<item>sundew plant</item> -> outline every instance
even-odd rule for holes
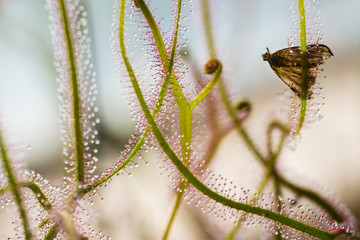
[[[226,72],[228,59],[221,59],[218,49],[213,25],[216,13],[211,6],[220,2],[205,0],[172,0],[171,24],[156,15],[156,8],[162,1],[126,0],[114,0],[114,7],[111,38],[111,46],[116,75],[121,84],[123,93],[130,107],[135,129],[126,146],[119,148],[120,154],[102,173],[96,167],[102,159],[98,155],[99,142],[98,132],[97,81],[92,59],[86,9],[76,0],[46,0],[51,35],[54,48],[54,65],[57,71],[58,93],[60,101],[60,130],[62,135],[64,167],[62,184],[54,185],[37,173],[24,167],[18,160],[17,151],[4,128],[0,126],[0,202],[2,211],[6,210],[12,218],[8,220],[14,228],[14,234],[6,239],[111,239],[99,230],[98,215],[94,210],[94,200],[100,196],[115,177],[121,179],[132,173],[134,165],[146,169],[144,162],[155,161],[171,187],[171,199],[163,199],[173,205],[167,224],[163,225],[162,239],[171,239],[173,226],[183,205],[191,205],[207,235],[207,239],[242,239],[243,228],[258,225],[264,239],[360,239],[357,222],[350,211],[334,197],[314,187],[304,185],[284,174],[279,159],[284,151],[297,146],[302,141],[300,137],[305,125],[311,132],[311,124],[319,118],[318,110],[325,100],[321,96],[320,87],[315,83],[309,96],[309,76],[316,74],[310,64],[311,53],[307,46],[320,43],[325,37],[317,33],[317,16],[313,16],[314,1],[294,0],[290,9],[293,19],[293,35],[290,39],[290,47],[299,46],[301,63],[297,68],[298,78],[301,83],[301,94],[286,93],[283,108],[262,121],[264,132],[260,144],[247,128],[253,109],[252,101],[241,98],[241,94],[233,90],[237,80]],[[212,167],[215,160],[225,162],[233,155],[219,155],[218,149],[229,134],[235,135],[230,145],[236,147],[240,145],[250,154],[244,154],[259,166],[254,189]],[[188,33],[195,16],[198,20],[203,49],[192,49],[188,47]],[[116,223],[122,225],[132,225],[129,221]],[[207,61],[199,62],[200,56],[206,56]],[[143,221],[152,221],[151,215]],[[132,210],[136,214],[137,210],[135,205]]]

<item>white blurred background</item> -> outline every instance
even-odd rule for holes
[[[300,141],[295,151],[286,151],[282,157],[284,168],[293,169],[295,174],[326,188],[345,204],[359,217],[360,185],[360,81],[360,13],[360,0],[325,0],[316,5],[322,24],[319,28],[324,37],[323,43],[329,46],[335,55],[324,64],[326,79],[319,80],[324,89],[325,105],[322,109],[323,121],[304,130]],[[59,132],[56,73],[53,67],[53,52],[48,25],[48,17],[42,0],[0,0],[0,115],[2,126],[17,144],[31,147],[30,151],[24,149],[24,160],[28,166],[55,182],[60,181],[62,170],[62,145]],[[292,25],[289,7],[291,0],[273,1],[262,0],[252,1],[228,0],[230,1],[218,1],[217,9],[222,21],[219,28],[214,30],[220,37],[218,50],[225,55],[224,64],[236,86],[232,91],[237,93],[239,97],[248,97],[254,106],[253,122],[260,121],[250,130],[259,139],[262,133],[257,134],[257,126],[266,123],[268,117],[274,109],[273,104],[277,94],[283,92],[286,87],[271,70],[267,63],[262,61],[261,55],[268,47],[271,52],[287,47]],[[125,176],[116,177],[109,187],[99,191],[105,200],[97,204],[101,221],[100,228],[113,239],[159,239],[169,218],[173,203],[173,195],[167,188],[167,176],[160,176],[156,164],[150,162],[149,166],[142,165],[134,170],[132,179]],[[115,77],[110,48],[110,26],[112,19],[112,0],[88,0],[82,2],[88,11],[90,34],[92,39],[93,55],[99,90],[98,102],[102,142],[100,149],[100,169],[110,165],[117,157],[132,131],[133,125],[128,114],[129,110],[121,95],[121,86]],[[191,229],[195,220],[185,211],[181,211],[170,239],[201,239],[197,229]],[[169,13],[170,1],[159,0],[152,3],[159,4],[159,13]],[[193,42],[200,44],[195,34],[202,34],[196,31],[191,34],[190,47]],[[228,145],[224,144],[224,151],[228,151]],[[236,164],[229,161],[228,165]]]

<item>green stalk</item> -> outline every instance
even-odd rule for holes
[[[267,132],[268,138],[268,151],[270,156],[269,159],[270,159],[268,163],[267,164],[266,173],[261,182],[259,185],[258,189],[256,192],[257,195],[260,195],[263,191],[266,185],[273,176],[275,171],[275,166],[276,160],[277,160],[283,145],[285,139],[287,134],[289,132],[287,128],[280,123],[278,122],[274,122],[270,124],[270,125]],[[273,127],[279,127],[279,128],[282,132],[282,136],[278,145],[277,149],[275,153],[273,153],[270,141],[271,141],[271,131]],[[242,221],[241,217],[237,222],[237,223],[226,235],[224,239],[225,240],[230,240],[234,238],[236,233],[240,229],[241,225],[241,219]],[[276,178],[274,182],[278,183],[277,179]],[[256,199],[253,196],[252,200]]]
[[[262,164],[266,164],[266,159],[258,149],[259,149],[255,144],[249,135],[246,130],[238,120],[233,108],[229,99],[229,97],[225,88],[223,81],[219,81],[219,88],[222,99],[223,102],[226,108],[227,112],[231,118],[234,125],[238,132],[245,142],[249,149],[254,155]]]
[[[137,5],[141,10],[148,23],[151,30],[162,62],[164,70],[169,74],[171,74],[170,81],[170,85],[173,90],[173,94],[176,100],[177,104],[179,108],[180,125],[181,143],[182,149],[186,149],[188,144],[190,146],[191,136],[191,129],[192,115],[190,110],[189,105],[177,81],[175,75],[172,71],[168,71],[169,64],[173,64],[176,44],[178,34],[178,30],[181,10],[181,1],[178,1],[177,18],[177,22],[176,22],[174,39],[172,51],[173,55],[172,59],[169,60],[165,46],[155,20],[147,6],[143,0],[136,0]],[[183,159],[188,159],[188,154],[184,152],[190,152],[184,150],[182,155]]]
[[[229,97],[224,84],[221,79],[218,84],[220,93],[224,104],[228,113],[236,127],[240,135],[243,139],[251,151],[261,163],[265,163],[265,158],[260,152],[257,147],[241,124],[239,123],[230,101]],[[212,32],[210,13],[209,6],[209,0],[202,0],[203,20],[205,33],[207,44],[208,51],[211,58],[216,58],[216,54]]]
[[[290,189],[295,193],[296,193],[298,197],[305,197],[309,199],[323,208],[335,221],[339,222],[343,222],[344,220],[340,213],[338,213],[336,209],[329,203],[323,198],[319,196],[316,192],[302,188],[288,181],[282,177],[281,176],[277,176],[278,181],[283,185]]]
[[[167,74],[161,87],[158,98],[152,113],[154,119],[159,112],[164,100],[170,79],[172,76],[172,70],[174,59],[176,47],[177,38],[178,26],[176,28],[170,59],[168,64],[168,58],[166,50],[162,38],[153,18],[146,5],[144,7],[144,3],[139,2],[138,5],[143,7],[149,22],[150,22],[149,26],[155,26],[155,29],[152,29],[153,35],[156,43],[160,58],[162,59],[163,67],[167,72]],[[125,168],[128,163],[135,157],[145,143],[145,140],[148,135],[151,128],[148,125],[140,138],[138,142],[123,163],[115,170],[110,174],[104,177],[95,183],[92,184],[83,189],[79,194],[83,195],[91,191],[108,180],[120,171]],[[123,14],[125,16],[125,8],[120,8],[119,31],[119,43],[124,42],[124,20],[121,20]]]
[[[76,60],[74,54],[74,49],[72,40],[70,27],[65,4],[65,0],[58,0],[59,5],[61,14],[64,31],[68,57],[70,77],[71,78],[73,114],[72,119],[74,119],[73,127],[74,135],[74,149],[75,153],[76,175],[76,179],[78,183],[84,183],[84,162],[83,143],[83,139],[81,125],[81,102],[79,94],[76,64]]]
[[[222,70],[222,66],[221,62],[216,59],[211,59],[208,63],[213,66],[215,63],[216,67],[216,71],[212,79],[198,95],[189,103],[188,102],[187,112],[180,114],[180,124],[182,124],[187,128],[180,128],[182,137],[180,142],[182,150],[182,159],[185,160],[185,165],[188,165],[190,160],[191,147],[190,146],[191,142],[191,138],[192,116],[194,107],[206,97],[215,86],[219,79],[220,79],[220,75]],[[177,196],[175,205],[169,222],[164,235],[163,240],[167,239],[171,226],[175,218],[176,212],[178,211],[184,193],[183,191],[188,185],[187,181],[185,180],[180,183],[180,187],[181,191],[177,193]]]
[[[45,235],[44,240],[51,240],[55,239],[58,233],[58,228],[57,224],[55,224],[51,226],[47,234]]]
[[[181,204],[183,197],[184,192],[182,190],[180,193],[179,191],[176,197],[175,206],[174,204],[173,210],[171,214],[171,216],[168,222],[166,229],[162,238],[162,240],[164,240],[168,239],[169,234],[173,223],[175,219],[177,213],[181,205]]]
[[[33,193],[37,199],[40,205],[46,210],[50,210],[52,207],[52,205],[49,201],[44,193],[43,193],[39,187],[39,186],[32,182],[23,182],[19,184],[21,184],[21,187],[26,187],[30,189]]]
[[[147,137],[150,131],[150,126],[148,125],[137,143],[133,149],[122,164],[110,174],[104,177],[98,181],[88,186],[79,192],[80,196],[85,194],[93,190],[108,180],[115,175],[120,171],[125,168],[130,161],[136,156],[141,149],[144,144],[145,144],[145,140]],[[165,96],[168,83],[167,79],[170,75],[166,76],[164,82],[154,109],[152,113],[152,115],[155,119],[156,116],[159,112],[163,102]]]
[[[189,163],[190,157],[190,151],[191,137],[192,129],[191,131],[192,123],[192,109],[189,105],[184,96],[181,98],[186,101],[177,100],[179,108],[180,114],[180,123],[181,143],[180,141],[182,152],[182,156],[185,161]],[[170,58],[168,74],[172,73],[172,69],[174,61],[175,55],[178,36],[179,27],[181,12],[182,0],[178,0],[177,16],[174,35],[171,54]],[[181,205],[183,195],[183,191],[177,193],[176,201],[170,218],[163,236],[163,240],[167,239],[175,219],[177,213]],[[187,184],[186,182],[181,182],[180,187],[182,190],[186,188]],[[178,91],[177,88],[173,88],[173,92],[175,96],[176,95],[179,90],[182,92],[180,87]]]
[[[190,144],[191,138],[191,125],[187,124],[192,121],[192,114],[190,114],[189,104],[186,99],[180,86],[177,81],[174,73],[169,71],[166,73],[171,74],[170,81],[170,86],[173,91],[173,95],[179,108],[179,113],[180,131],[181,137],[180,141],[181,146],[186,148]],[[153,35],[159,54],[161,60],[165,71],[169,70],[169,58],[161,35],[155,20],[151,13],[146,4],[143,0],[136,0],[137,5],[141,10],[148,23]],[[181,0],[178,6],[178,12],[176,29],[176,33],[174,37],[175,42],[177,39],[177,33],[178,29],[181,10]],[[183,159],[187,159],[187,155],[185,153],[182,155]],[[175,53],[175,46],[173,43],[173,52]],[[172,64],[174,59],[170,59],[170,63]]]
[[[247,217],[245,216],[239,218],[236,223],[232,228],[225,236],[223,240],[232,240],[235,236],[238,231],[241,227],[242,226],[241,221]],[[271,179],[271,175],[267,173],[260,183],[255,194],[250,201],[254,201],[256,199],[256,195],[259,196],[263,191],[266,185],[269,181]]]
[[[166,48],[164,43],[160,32],[156,22],[149,9],[144,1],[145,0],[135,0],[138,7],[139,7],[147,21],[149,26],[151,30],[152,31],[156,46],[158,50],[160,58],[164,68],[164,70],[168,70],[169,61],[169,57],[167,53]]]
[[[216,58],[216,55],[214,43],[212,32],[211,20],[210,16],[209,1],[207,0],[202,0],[201,3],[201,5],[203,16],[204,29],[207,43],[208,48],[209,52],[210,58]]]
[[[304,0],[299,0],[298,5],[299,5],[300,25],[300,38],[301,60],[301,75],[302,87],[301,100],[300,117],[297,132],[298,135],[303,125],[305,118],[307,105],[308,91],[308,64],[307,59],[308,57],[306,41],[306,22],[304,4]]]
[[[166,74],[171,74],[170,81],[170,85],[172,88],[174,97],[179,108],[179,121],[181,138],[180,139],[180,145],[182,150],[181,157],[186,164],[189,164],[191,151],[190,147],[191,143],[192,125],[192,109],[198,104],[197,100],[202,100],[213,87],[215,81],[211,81],[205,90],[192,103],[188,103],[177,81],[175,75],[172,71],[172,67],[174,59],[177,40],[179,23],[181,10],[181,1],[179,0],[178,2],[177,19],[175,29],[175,36],[174,34],[172,53],[169,63],[169,71],[167,68],[167,64],[168,56],[157,25],[151,13],[143,0],[137,0],[136,3],[141,10],[146,19],[153,34],[158,51],[163,64],[164,70],[168,70]],[[182,197],[182,193],[178,193],[177,199],[169,222],[164,235],[164,239],[166,239],[176,215],[177,209],[179,208]],[[186,181],[180,182],[180,189],[185,189],[187,185]]]
[[[163,67],[164,71],[171,75],[169,79],[170,85],[173,90],[174,96],[179,107],[180,108],[185,108],[187,104],[186,99],[180,87],[180,86],[176,80],[176,76],[172,71],[168,72],[169,68],[169,64],[173,62],[173,60],[169,61],[169,57],[166,50],[161,34],[154,18],[151,13],[146,4],[143,0],[135,0],[138,6],[146,19],[149,26],[152,32],[153,36]],[[174,40],[177,40],[177,36],[175,36]]]
[[[0,151],[2,163],[4,170],[5,174],[6,174],[8,179],[9,189],[11,192],[14,198],[14,200],[19,211],[20,217],[22,220],[23,227],[24,231],[25,239],[28,240],[32,239],[32,235],[29,223],[28,216],[27,218],[25,207],[23,203],[22,196],[20,192],[20,187],[16,179],[13,168],[12,168],[10,160],[8,156],[7,150],[4,143],[1,128],[0,130]]]
[[[306,40],[306,20],[305,15],[304,0],[299,0],[298,3],[300,19],[300,48],[302,53],[306,52],[307,51]]]
[[[185,108],[188,109],[186,112],[182,111],[179,112],[180,129],[181,139],[180,137],[181,153],[181,157],[186,165],[190,164],[191,143],[191,139],[192,117],[192,110],[189,108]],[[183,197],[184,191],[183,191],[188,185],[187,180],[182,180],[179,184],[179,188],[182,190],[178,192],[177,191],[177,195],[175,204],[170,218],[165,231],[162,240],[166,240],[169,234],[171,228],[173,224],[177,213],[181,205],[181,204]]]
[[[156,45],[161,59],[163,64],[164,70],[168,70],[167,73],[171,74],[170,81],[170,85],[173,91],[174,97],[179,108],[179,114],[180,136],[181,134],[180,143],[182,151],[181,156],[184,161],[188,164],[190,160],[190,147],[191,143],[192,123],[192,110],[183,93],[181,88],[176,80],[176,76],[172,71],[172,67],[174,59],[175,53],[178,34],[179,23],[181,10],[181,0],[178,1],[177,18],[175,29],[175,33],[173,41],[172,55],[168,64],[168,57],[160,32],[154,19],[151,13],[146,5],[143,0],[136,0],[137,5],[141,10],[146,19],[153,34]],[[167,237],[176,214],[177,210],[180,205],[181,196],[177,195],[177,202],[174,207],[173,212],[167,227],[164,236],[164,240]],[[181,181],[180,186],[181,190],[182,189],[186,188],[186,183]],[[170,70],[166,68],[170,63]]]
[[[220,75],[222,71],[222,66],[221,62],[216,59],[212,59],[208,61],[209,62],[207,63],[212,62],[218,65],[217,66],[216,72],[213,77],[198,95],[189,103],[190,107],[191,110],[207,96],[219,81],[220,79]]]

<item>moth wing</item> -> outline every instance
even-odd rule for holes
[[[302,83],[301,78],[302,74],[301,69],[301,51],[299,46],[282,49],[275,52],[265,59],[264,60],[268,61],[270,65],[273,70],[277,75],[297,96],[301,96],[302,90]],[[319,65],[324,63],[324,61],[333,55],[330,49],[326,45],[320,44],[312,44],[307,46],[307,50],[308,54],[307,58],[308,64],[308,97],[310,99],[313,92],[312,87],[315,82],[317,75]]]
[[[302,93],[301,68],[286,67],[284,66],[282,67],[275,67],[277,68],[272,67],[273,70],[280,79],[298,96],[301,96]],[[308,98],[310,98],[312,94],[312,87],[315,81],[317,74],[317,69],[315,68],[309,68],[308,71]]]
[[[301,52],[299,47],[290,47],[292,48],[288,48],[282,49],[277,51],[272,54],[272,60],[271,64],[278,67],[284,66],[289,67],[297,67],[301,66]]]
[[[329,48],[325,45],[321,44],[312,44],[307,46],[308,58],[308,62],[309,68],[313,67],[317,67],[322,64],[331,56],[333,56],[333,54]],[[292,47],[283,49],[277,51],[272,55],[277,59],[278,59],[279,64],[290,66],[297,67],[301,66],[301,51],[299,46],[294,46],[296,47]]]
[[[323,64],[325,60],[326,60],[331,56],[333,56],[333,54],[329,48],[325,45],[321,44],[312,44],[314,45],[309,45],[307,46],[308,56],[308,61],[309,67],[319,67],[317,66]]]

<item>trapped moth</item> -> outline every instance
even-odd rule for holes
[[[302,91],[301,70],[301,53],[300,46],[294,46],[296,47],[285,48],[277,51],[271,54],[268,48],[266,52],[262,55],[264,61],[269,61],[270,66],[277,75],[297,96],[301,96]],[[320,44],[312,44],[307,46],[307,50],[308,56],[307,55],[308,69],[308,98],[311,98],[312,92],[312,87],[315,82],[319,65],[323,64],[330,56],[334,56],[330,49],[326,45]]]

